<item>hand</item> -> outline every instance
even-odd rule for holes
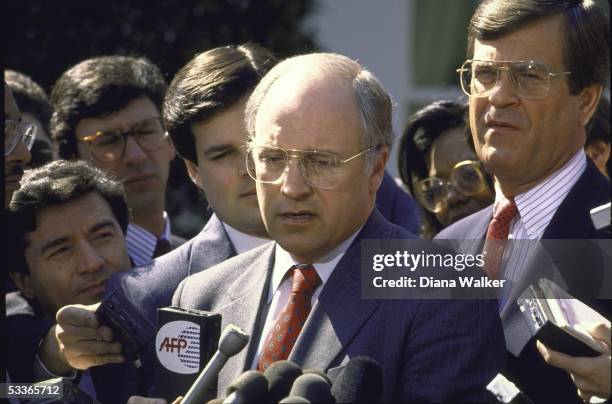
[[[113,340],[113,333],[109,327],[101,326],[95,312],[99,304],[89,306],[79,305],[70,305],[62,307],[57,313],[56,317],[55,336],[58,342],[60,351],[67,362],[74,368],[84,370],[90,367],[103,365],[111,363],[120,363],[126,360],[120,353],[122,349],[121,344]]]
[[[59,342],[56,337],[56,326],[53,326],[47,333],[42,342],[38,351],[39,358],[50,372],[56,375],[65,375],[73,371],[72,367],[65,359],[59,347]]]
[[[604,324],[599,324],[587,327],[587,331],[596,339],[603,341],[607,347],[607,351],[600,355],[594,358],[586,357],[574,357],[548,348],[538,340],[537,347],[546,362],[551,365],[562,369],[568,372],[578,390],[578,394],[585,402],[589,402],[591,396],[594,396],[606,399],[610,397],[611,385],[610,323]]]

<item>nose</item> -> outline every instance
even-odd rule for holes
[[[136,141],[133,136],[125,136],[125,141],[124,162],[139,162],[143,160],[147,157],[146,153]]]
[[[448,191],[446,197],[447,201],[447,205],[450,207],[454,206],[460,203],[466,202],[469,198],[469,197],[463,194],[456,189],[455,186],[449,184],[448,189]]]
[[[499,69],[498,78],[494,88],[491,91],[488,97],[491,104],[498,107],[506,107],[518,103],[519,99],[516,95],[515,84],[510,72],[511,71]]]
[[[78,243],[78,268],[79,272],[84,273],[94,273],[100,271],[104,266],[106,260],[88,241],[84,240]]]
[[[11,152],[6,158],[7,163],[8,162],[20,161],[24,164],[30,163],[31,158],[31,154],[23,141],[19,140],[15,146],[15,147]]]
[[[289,158],[288,162],[282,177],[281,193],[288,198],[295,200],[302,200],[308,197],[312,193],[312,189],[305,180],[305,177],[298,158]]]

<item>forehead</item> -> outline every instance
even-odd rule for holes
[[[537,20],[518,29],[493,40],[482,40],[476,39],[474,43],[474,52],[473,59],[506,61],[529,60],[542,61],[556,70],[564,67],[563,58],[565,20],[561,14]]]
[[[332,76],[315,76],[297,72],[280,77],[271,87],[262,102],[256,120],[256,143],[262,143],[297,149],[357,150],[361,144],[362,125],[355,97],[351,87],[343,80]]]
[[[447,130],[441,133],[439,137],[434,141],[431,153],[432,169],[442,173],[450,172],[450,169],[458,162],[470,159],[476,159],[475,153],[470,149],[464,132],[464,128],[460,127],[456,127]]]
[[[41,209],[36,213],[36,227],[34,231],[26,234],[26,242],[30,245],[45,243],[51,240],[65,237],[70,238],[80,234],[85,234],[95,225],[103,221],[110,220],[117,223],[115,218],[109,205],[103,197],[97,192],[91,192],[69,202],[59,205],[48,206]]]
[[[4,89],[5,94],[4,97],[4,110],[6,117],[6,119],[17,120],[19,119],[20,113],[12,92],[9,86],[5,82]]]
[[[75,129],[76,137],[82,138],[97,131],[116,130],[121,130],[125,131],[129,130],[132,126],[150,118],[159,117],[159,110],[150,98],[143,96],[133,100],[122,109],[108,115],[96,117],[84,118],[79,121]]]
[[[228,145],[239,146],[243,145],[247,137],[246,128],[244,122],[244,109],[246,101],[240,101],[220,111],[208,119],[192,124],[191,128],[197,147],[197,153],[205,152],[207,148],[222,145]]]

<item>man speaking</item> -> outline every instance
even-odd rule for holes
[[[503,343],[496,302],[489,301],[363,300],[360,294],[360,241],[364,239],[407,239],[417,237],[386,221],[374,207],[376,192],[382,179],[392,141],[391,100],[376,78],[356,62],[337,54],[310,54],[287,59],[272,69],[262,80],[249,99],[245,114],[249,137],[247,163],[249,174],[257,183],[257,194],[264,223],[274,243],[264,245],[188,278],[177,288],[173,303],[182,307],[214,311],[222,314],[224,324],[236,324],[253,336],[244,351],[229,360],[219,376],[219,391],[223,392],[229,383],[244,370],[251,368],[263,370],[276,360],[289,359],[304,368],[315,368],[326,371],[342,365],[354,356],[367,355],[381,363],[384,381],[382,402],[412,401],[463,402],[488,401],[484,387],[497,372],[503,359]]]

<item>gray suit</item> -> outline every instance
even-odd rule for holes
[[[320,294],[288,359],[305,368],[316,368],[326,371],[343,364],[350,358],[359,355],[367,355],[381,363],[384,381],[383,401],[465,401],[470,402],[491,400],[483,388],[497,372],[503,361],[503,336],[495,302],[489,301],[457,301],[365,300],[360,298],[360,239],[395,239],[416,238],[413,234],[388,222],[375,210],[356,239],[336,267]],[[262,308],[266,307],[267,290],[273,266],[275,244],[271,243],[242,254],[212,268],[188,278],[180,284],[173,299],[173,305],[218,312],[223,316],[222,327],[231,323],[241,327],[254,337],[243,351],[229,360],[219,375],[219,392],[223,393],[230,382],[251,365],[257,346],[257,338],[263,326]]]

